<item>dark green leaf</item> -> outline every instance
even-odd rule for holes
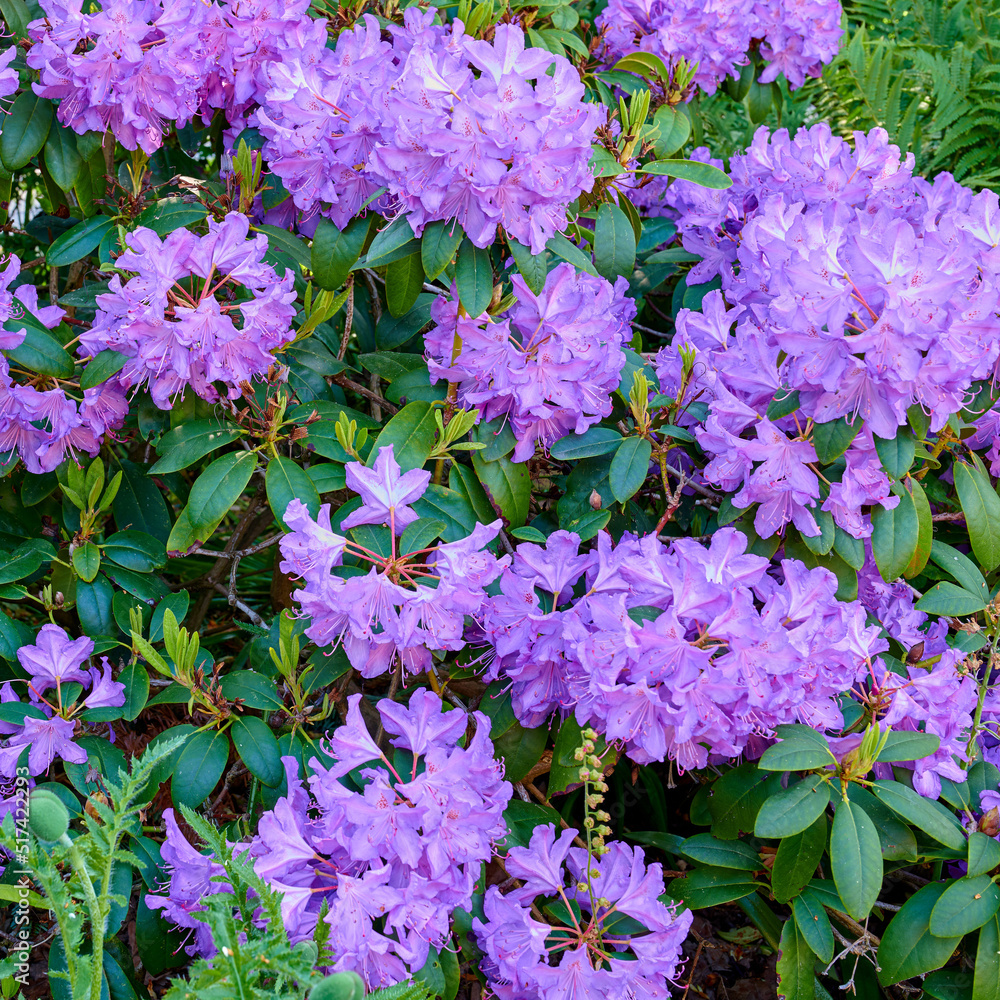
[[[912,496],[917,514],[918,522],[918,541],[916,550],[913,557],[903,573],[905,578],[910,579],[923,571],[929,558],[933,540],[933,525],[931,509],[925,491],[918,480],[908,477],[903,484],[904,488],[909,491]]]
[[[534,256],[529,248],[509,238],[508,245],[518,270],[523,277],[530,290],[536,294],[540,294],[544,286],[547,275],[547,268],[548,254],[544,251]]]
[[[875,560],[882,577],[887,582],[893,582],[901,576],[915,555],[919,540],[919,520],[912,495],[904,489],[899,492],[899,503],[892,511],[880,506],[873,507],[871,516],[872,528],[871,544]]]
[[[938,937],[960,937],[977,929],[993,918],[1000,909],[1000,891],[987,873],[976,876],[963,877],[951,882],[932,909],[929,926],[932,934]]]
[[[878,780],[872,783],[871,790],[880,801],[924,833],[948,847],[958,850],[964,850],[966,843],[961,827],[953,815],[939,803],[921,796],[911,788],[898,782],[889,780]]]
[[[683,840],[680,852],[687,857],[704,864],[722,868],[742,870],[751,872],[762,870],[763,866],[760,856],[752,846],[740,840],[720,840],[708,833],[701,833]]]
[[[830,838],[830,857],[833,879],[848,914],[857,920],[862,920],[867,916],[878,897],[883,877],[883,862],[879,838],[873,822],[864,810],[849,800],[842,800],[837,805]]]
[[[976,956],[972,995],[971,1000],[1000,1000],[1000,918],[995,916],[984,924],[980,931]]]
[[[119,565],[136,572],[147,573],[166,565],[166,551],[163,543],[145,532],[133,530],[124,530],[110,535],[102,546],[106,557]]]
[[[292,459],[280,455],[269,460],[265,478],[268,503],[282,527],[287,529],[284,518],[287,507],[293,499],[298,499],[305,505],[310,515],[314,518],[318,515],[321,504],[319,492],[306,471]]]
[[[477,476],[498,513],[502,516],[506,527],[520,527],[526,523],[531,493],[531,481],[527,468],[524,464],[515,464],[505,457],[489,462],[482,460],[478,452],[473,452],[472,461]]]
[[[174,764],[171,785],[171,792],[174,803],[195,808],[203,802],[216,786],[224,771],[229,756],[229,738],[225,733],[216,731],[201,731],[193,734],[182,746]]]
[[[304,268],[309,269],[311,262],[310,250],[303,239],[284,229],[270,225],[254,225],[253,229],[267,236],[268,249],[265,259],[275,267],[280,277],[289,269],[296,275]]]
[[[581,435],[571,434],[556,441],[550,447],[551,456],[559,460],[570,461],[602,455],[615,451],[623,441],[622,435],[614,429],[596,425],[589,428]]]
[[[708,794],[708,808],[713,820],[712,833],[723,839],[735,839],[742,833],[753,832],[757,815],[763,803],[771,793],[780,787],[780,775],[773,775],[759,770],[755,763],[745,763],[725,773],[711,785]]]
[[[695,869],[686,876],[673,880],[668,887],[669,894],[674,898],[683,900],[686,905],[693,909],[705,908],[735,901],[753,893],[757,887],[751,876],[731,869],[706,867]]]
[[[56,127],[50,131],[45,143],[44,154],[45,166],[56,185],[63,191],[70,191],[74,186],[83,166],[83,160],[78,152],[75,133],[71,129],[63,127]]]
[[[777,850],[771,872],[772,893],[778,902],[786,903],[799,894],[810,881],[825,849],[827,840],[828,822],[825,815],[821,814],[814,822],[799,833],[782,838]]]
[[[629,219],[619,207],[609,202],[605,202],[598,208],[594,239],[594,264],[599,273],[609,281],[614,282],[618,276],[630,276],[635,266],[636,250],[636,238]]]
[[[359,217],[351,220],[343,231],[326,219],[321,219],[318,224],[312,242],[310,266],[315,283],[321,288],[333,291],[342,286],[359,258],[370,227],[370,217]]]
[[[362,267],[377,267],[385,265],[419,251],[419,243],[414,237],[412,228],[406,216],[402,215],[379,231],[372,242],[364,259],[352,266],[351,271]]]
[[[972,877],[989,872],[1000,866],[1000,844],[994,839],[978,831],[972,831],[969,836],[967,876]]]
[[[96,577],[101,565],[101,557],[100,550],[94,542],[88,540],[74,550],[72,556],[72,564],[79,577],[86,582],[92,582]]]
[[[504,761],[504,777],[511,782],[521,782],[531,769],[540,760],[548,739],[548,726],[543,726],[532,729],[525,729],[516,722],[500,737],[493,742],[498,757]]]
[[[152,475],[169,473],[182,470],[204,456],[237,439],[244,433],[241,428],[226,426],[213,418],[183,422],[169,431],[161,439],[158,446],[159,459],[149,470]]]
[[[125,703],[123,707],[123,717],[129,721],[135,720],[146,704],[150,688],[148,672],[142,664],[135,662],[127,666],[118,678],[118,682],[125,684]]]
[[[984,598],[984,607],[990,595],[983,575],[969,557],[952,546],[936,539],[931,544],[930,559],[947,572],[968,592]]]
[[[5,118],[0,136],[0,161],[7,170],[12,172],[22,169],[41,150],[47,139],[54,117],[54,105],[50,100],[37,96],[31,89],[27,89],[16,98]]]
[[[653,139],[653,145],[656,156],[662,158],[669,157],[681,149],[689,137],[691,129],[691,122],[687,115],[668,104],[663,104],[654,115],[653,124],[657,131]]]
[[[143,210],[136,220],[136,224],[149,228],[162,237],[178,229],[195,225],[206,218],[207,208],[199,203],[187,202],[180,198],[168,198],[157,202]]]
[[[807,888],[792,904],[794,922],[807,946],[821,961],[829,963],[833,958],[834,938],[829,918],[818,894]]]
[[[118,492],[115,497],[112,508],[116,524],[119,529],[135,528],[152,535],[166,544],[171,528],[170,514],[160,491],[152,481],[146,478],[144,468],[125,459],[119,462],[122,479]]]
[[[630,437],[624,439],[616,451],[611,463],[609,475],[610,486],[615,499],[622,503],[628,500],[642,487],[648,473],[652,455],[652,446],[646,438]]]
[[[885,987],[944,966],[960,942],[960,937],[940,938],[931,933],[929,928],[931,912],[946,888],[946,884],[932,882],[916,892],[893,917],[882,936],[877,955],[879,982]]]
[[[953,469],[955,486],[968,529],[970,542],[979,564],[987,573],[1000,566],[1000,499],[984,472],[963,462],[954,462]]]
[[[386,285],[386,304],[391,315],[398,318],[406,314],[415,304],[422,289],[424,276],[420,253],[413,253],[408,256],[395,260],[388,264],[385,275]]]
[[[129,359],[127,355],[110,349],[99,352],[86,366],[80,378],[80,389],[89,389],[103,383],[116,374],[122,369]]]
[[[914,460],[916,449],[916,440],[913,434],[906,428],[899,428],[895,438],[889,439],[874,436],[875,447],[883,467],[890,477],[894,479],[902,478],[911,468]]]
[[[890,732],[883,748],[875,760],[880,763],[906,761],[914,761],[934,754],[940,746],[940,737],[933,734],[904,730]]]
[[[61,266],[81,260],[96,249],[104,237],[115,228],[114,219],[104,216],[93,216],[79,223],[52,243],[46,254],[46,262],[51,266]]]
[[[637,172],[662,176],[668,176],[691,182],[710,189],[726,189],[732,186],[732,179],[723,171],[709,164],[691,160],[666,158],[652,161],[639,168]]]
[[[455,280],[460,301],[470,317],[477,317],[485,312],[491,301],[494,287],[492,266],[488,250],[476,247],[470,240],[464,239],[458,250],[455,268]]]
[[[257,463],[257,455],[252,452],[239,452],[224,456],[212,462],[201,474],[190,491],[188,502],[174,526],[166,543],[168,551],[184,552],[208,539],[225,516],[229,513],[249,482]]]
[[[813,442],[819,462],[824,465],[833,462],[845,452],[861,429],[862,423],[859,419],[852,423],[848,423],[845,417],[837,420],[816,425],[813,430]]]
[[[439,277],[453,260],[458,249],[464,238],[464,231],[456,220],[442,221],[438,220],[430,223],[426,226],[422,235],[420,251],[423,268],[428,280],[432,281]]]
[[[403,472],[423,467],[435,444],[436,426],[430,402],[418,400],[407,404],[386,423],[375,442],[368,460],[369,464],[373,465],[381,448],[391,444],[394,448],[394,457]]]
[[[914,604],[917,609],[926,613],[959,617],[970,615],[982,610],[987,606],[989,600],[968,592],[963,588],[947,581],[942,581],[931,588]]]
[[[61,343],[30,314],[26,312],[20,320],[8,320],[4,325],[4,329],[23,328],[26,332],[25,338],[18,347],[3,352],[21,368],[44,375],[61,378],[73,378],[76,370],[73,360]]]
[[[797,920],[788,920],[783,924],[776,970],[778,980],[777,993],[778,1000],[816,1000],[817,995],[814,969],[815,959],[813,953],[799,929]]]
[[[757,837],[782,838],[800,833],[813,825],[823,815],[830,800],[830,786],[821,775],[811,775],[769,796],[763,803],[756,817],[754,831]]]
[[[232,740],[241,759],[251,773],[261,780],[264,784],[273,787],[279,785],[284,775],[284,771],[277,741],[270,727],[262,720],[254,716],[245,716],[235,719],[231,728]]]
[[[546,242],[546,249],[557,257],[570,263],[576,268],[597,277],[598,273],[592,262],[591,257],[572,242],[563,233],[557,233]]]
[[[248,708],[264,711],[271,711],[283,708],[283,703],[277,692],[275,683],[262,675],[249,670],[239,670],[223,675],[219,683],[223,694],[230,701],[241,699]]]

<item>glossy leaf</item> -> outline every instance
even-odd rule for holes
[[[885,987],[941,967],[947,962],[960,942],[960,937],[943,938],[933,935],[929,929],[931,913],[947,887],[944,883],[933,882],[916,891],[893,917],[882,936],[877,954],[879,982]]]
[[[61,266],[79,261],[97,249],[102,240],[115,226],[114,220],[106,216],[93,216],[79,223],[52,243],[46,254],[46,262],[51,266]]]
[[[959,937],[976,930],[994,917],[1000,908],[1000,891],[987,873],[955,879],[949,884],[932,909],[929,926],[932,934],[938,937]]]
[[[456,220],[443,221],[438,220],[427,224],[422,235],[420,252],[424,272],[428,280],[432,281],[439,277],[453,260],[458,249],[464,238],[464,231]]]
[[[609,202],[604,202],[598,210],[594,238],[594,264],[599,273],[609,281],[614,282],[618,276],[630,276],[635,266],[636,252],[636,239],[630,220],[619,207]]]
[[[8,171],[16,171],[25,167],[44,146],[54,119],[54,105],[50,100],[37,96],[30,88],[18,95],[5,116],[0,134],[0,162]]]
[[[834,881],[847,913],[857,920],[863,920],[877,899],[883,880],[883,862],[879,838],[873,822],[864,810],[849,800],[842,800],[837,805],[830,837],[830,861]]]
[[[249,771],[266,785],[273,787],[279,785],[284,775],[284,771],[277,741],[270,727],[260,718],[253,716],[244,716],[234,720],[231,730],[233,743],[241,759]]]
[[[352,219],[343,231],[327,219],[320,219],[313,237],[310,260],[310,266],[314,281],[320,288],[335,291],[343,285],[360,255],[370,227],[370,217]]]
[[[171,792],[174,803],[195,808],[203,802],[217,785],[224,771],[229,755],[229,737],[223,732],[206,730],[194,733],[183,745],[173,765]]]
[[[306,470],[290,458],[280,455],[268,461],[265,479],[268,502],[280,524],[287,530],[284,518],[287,508],[293,499],[298,499],[307,509],[310,515],[314,518],[318,515],[321,503],[319,492]]]
[[[244,432],[241,428],[223,425],[218,420],[210,418],[182,423],[168,431],[161,439],[158,446],[159,459],[150,470],[151,475],[164,474],[182,470],[206,455],[238,439]]]
[[[968,529],[971,544],[979,564],[987,573],[1000,566],[1000,499],[986,474],[978,468],[962,462],[954,462],[953,469],[955,486]]]
[[[685,159],[673,159],[667,158],[652,161],[639,168],[637,172],[671,177],[687,181],[711,189],[726,189],[732,186],[732,179],[723,171],[709,164]]]
[[[492,300],[494,286],[492,265],[489,252],[476,246],[466,238],[458,249],[455,267],[455,280],[460,302],[470,317],[477,317],[484,313]]]
[[[813,825],[823,815],[830,800],[830,786],[820,775],[811,775],[768,797],[762,805],[756,817],[754,832],[757,837],[782,838],[800,833]]]
[[[520,527],[526,523],[531,495],[531,480],[526,466],[522,463],[515,464],[505,457],[489,462],[483,461],[478,452],[473,452],[472,460],[474,469],[478,478],[494,507],[503,518],[506,527]]]
[[[609,475],[611,490],[616,500],[623,503],[632,497],[642,486],[647,476],[652,456],[652,446],[647,439],[639,437],[630,437],[623,440],[612,460]]]
[[[899,494],[899,503],[892,511],[880,506],[873,507],[871,516],[872,526],[871,544],[874,558],[884,581],[893,582],[901,576],[915,555],[919,541],[919,521],[914,501],[910,492],[902,490]]]

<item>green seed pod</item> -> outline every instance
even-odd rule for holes
[[[311,1000],[362,1000],[365,993],[364,982],[355,972],[338,972],[327,977],[311,989],[309,996]]]
[[[42,789],[32,792],[28,805],[29,828],[38,840],[47,843],[57,842],[69,829],[69,813],[67,807],[59,797],[49,790]]]

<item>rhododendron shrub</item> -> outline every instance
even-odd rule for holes
[[[822,2],[557,2],[540,6],[312,5],[264,0],[0,3],[0,617],[0,878],[13,911],[0,972],[4,995],[47,963],[51,995],[429,1000],[649,1000],[761,990],[794,1000],[851,992],[985,1000],[1000,982],[1000,690],[994,670],[1000,631],[1000,209],[996,153],[968,147],[996,112],[966,116],[953,90],[989,77],[991,14],[960,4],[873,7]],[[947,24],[949,59],[918,35]],[[938,84],[914,98],[912,79],[933,64]],[[847,76],[867,93],[838,103]]]

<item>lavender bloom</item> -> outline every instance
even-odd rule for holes
[[[30,675],[30,686],[34,697],[40,697],[47,690],[69,682],[77,682],[87,685],[92,677],[82,668],[94,651],[94,643],[86,635],[72,641],[62,627],[52,624],[45,624],[39,631],[35,645],[22,647],[16,652],[21,665]]]
[[[536,48],[525,49],[523,31],[515,25],[498,24],[492,44],[466,36],[460,20],[448,28],[433,24],[437,11],[405,10],[403,27],[389,24],[391,41],[382,40],[379,23],[369,14],[351,30],[341,32],[333,50],[326,48],[322,21],[266,68],[271,85],[255,120],[268,140],[264,153],[272,171],[281,177],[300,209],[307,210],[319,203],[338,226],[343,226],[381,186],[389,190],[374,206],[381,212],[402,208],[418,236],[429,221],[456,219],[476,246],[484,247],[494,240],[498,226],[538,254],[552,234],[566,228],[566,206],[594,183],[589,169],[590,145],[599,120],[599,109],[583,102],[584,89],[577,72],[566,59]]]
[[[9,66],[16,56],[17,52],[15,45],[10,47],[0,52],[0,98],[9,96],[17,91],[19,84],[18,72]]]
[[[680,912],[658,901],[665,888],[660,864],[645,865],[642,849],[610,841],[608,853],[598,859],[568,845],[577,831],[566,831],[555,846],[553,825],[535,827],[528,848],[512,847],[508,855],[508,872],[526,883],[504,895],[495,885],[488,889],[484,903],[485,920],[475,919],[473,925],[479,943],[486,955],[483,965],[492,993],[501,1000],[538,1000],[555,996],[576,1000],[598,996],[616,1000],[667,996],[668,985],[679,976],[682,944],[694,917],[688,909]],[[542,922],[532,914],[549,913],[548,900],[580,906],[579,926]],[[627,933],[614,926],[616,912],[643,924],[642,930]],[[591,871],[593,893],[579,890],[578,884],[587,881]]]
[[[872,659],[888,647],[876,627],[866,627],[863,607],[835,600],[836,580],[826,569],[808,570],[795,560],[782,560],[780,574],[767,574],[767,560],[746,553],[746,536],[732,528],[716,532],[709,547],[679,538],[669,548],[654,537],[626,536],[615,548],[602,532],[595,558],[575,563],[563,537],[551,539],[547,549],[520,545],[509,568],[500,577],[500,593],[484,604],[482,632],[494,652],[489,675],[511,681],[514,712],[525,726],[537,726],[556,709],[622,743],[628,756],[641,763],[669,758],[685,769],[705,766],[709,759],[738,756],[753,734],[771,731],[780,723],[801,722],[822,730],[840,728],[843,720],[836,701],[849,678],[868,673]],[[660,616],[637,623],[628,614],[633,607],[658,608]],[[571,588],[582,577],[586,595],[574,601]]]
[[[630,323],[635,315],[635,303],[624,295],[628,284],[622,277],[613,285],[604,279],[577,272],[570,264],[560,264],[549,273],[543,291],[536,297],[518,273],[512,276],[515,303],[500,317],[459,315],[458,302],[439,297],[431,307],[435,325],[424,337],[431,379],[459,383],[459,402],[468,408],[479,407],[481,421],[508,416],[518,442],[513,455],[515,461],[524,461],[533,455],[537,441],[546,446],[570,432],[579,434],[611,413],[610,393],[618,387],[625,357],[621,347],[631,339]]]
[[[118,268],[135,273],[124,285],[117,274],[111,280],[108,293],[97,296],[98,308],[92,328],[80,336],[81,352],[92,354],[111,348],[131,357],[118,377],[125,388],[148,383],[153,400],[160,408],[168,409],[189,384],[196,394],[211,402],[219,398],[213,382],[225,383],[230,398],[238,398],[245,384],[266,375],[275,360],[271,353],[295,338],[290,325],[295,313],[292,271],[287,271],[282,279],[263,259],[268,241],[262,234],[248,239],[249,219],[232,212],[220,223],[210,219],[208,235],[200,237],[180,228],[163,239],[142,226],[129,235],[129,248],[116,261]],[[215,295],[223,286],[237,298],[221,303]]]
[[[56,758],[79,764],[86,763],[88,759],[87,751],[72,741],[76,725],[71,721],[58,716],[44,719],[26,716],[21,730],[8,739],[6,745],[0,749],[0,776],[12,778],[15,774],[19,759],[25,747],[29,747],[28,766],[31,775],[44,773]]]
[[[342,642],[352,663],[366,678],[387,672],[397,655],[406,669],[417,673],[432,666],[431,650],[457,650],[464,647],[465,616],[478,614],[485,596],[484,587],[495,579],[510,559],[498,559],[482,548],[496,538],[502,523],[479,524],[468,538],[439,544],[428,551],[410,554],[397,553],[395,533],[391,536],[391,556],[385,557],[330,530],[330,505],[323,505],[315,522],[301,501],[292,500],[285,513],[285,522],[292,531],[281,540],[282,570],[300,576],[306,584],[294,597],[312,620],[305,633],[322,648]],[[420,498],[429,482],[429,474],[414,470],[401,476],[391,448],[381,449],[372,469],[357,463],[347,464],[348,483],[360,491],[366,504],[343,521],[346,526],[394,520],[397,531],[417,517],[407,505]],[[346,552],[372,565],[367,575],[342,576],[335,574]]]
[[[758,44],[761,55],[769,64],[759,78],[765,84],[784,72],[792,89],[802,85],[806,76],[819,77],[823,64],[830,62],[838,52],[841,35],[841,4],[835,0],[756,0],[752,5],[731,0],[684,0],[668,3],[661,0],[612,0],[595,23],[603,33],[602,57],[609,66],[633,52],[649,52],[661,58],[671,71],[681,58],[696,67],[694,85],[710,95],[726,77],[739,78],[740,67],[747,65],[749,49]]]

